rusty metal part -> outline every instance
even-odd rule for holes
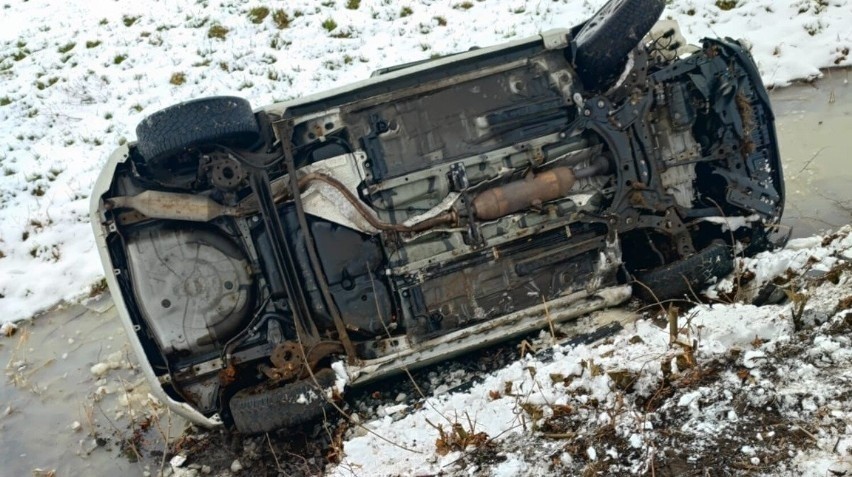
[[[311,370],[316,370],[322,360],[333,354],[339,354],[345,351],[341,342],[333,341],[321,341],[310,348],[306,357]]]
[[[302,352],[301,346],[293,342],[285,342],[276,346],[270,356],[270,360],[275,367],[262,366],[261,371],[271,379],[276,380],[290,380],[302,374],[303,365]]]
[[[237,370],[235,366],[232,364],[225,368],[221,369],[218,375],[220,384],[223,386],[229,385],[236,381]]]
[[[310,376],[310,370],[316,371],[321,361],[333,354],[341,354],[345,351],[341,342],[329,341],[318,342],[306,351],[298,342],[288,341],[279,344],[275,347],[269,358],[273,366],[262,364],[257,367],[268,377],[275,381],[286,381],[298,378],[303,379]]]
[[[247,178],[247,173],[238,162],[228,157],[219,157],[212,160],[208,166],[208,173],[211,184],[219,189],[229,191],[236,190],[244,183]]]
[[[293,155],[291,139],[294,131],[294,123],[292,119],[275,122],[276,129],[279,137],[285,138],[281,145],[285,166],[287,170],[290,188],[293,194],[293,203],[299,225],[317,285],[320,289],[325,305],[331,316],[340,341],[345,349],[349,364],[354,364],[358,362],[356,351],[347,330],[339,309],[331,294],[327,280],[317,254],[312,230],[308,225],[301,197],[301,188],[297,179],[295,161]],[[267,199],[274,205],[276,199],[272,196]],[[264,199],[259,197],[261,205]]]
[[[183,220],[201,222],[206,222],[218,217],[228,215],[237,215],[237,209],[219,204],[209,197],[205,196],[159,191],[149,190],[134,196],[118,196],[104,200],[105,209],[109,210],[120,208],[133,209],[149,217],[154,218],[173,220]]]
[[[303,192],[312,182],[323,182],[335,188],[347,201],[351,203],[370,225],[379,230],[410,233],[421,232],[440,225],[456,224],[457,220],[455,212],[449,211],[418,223],[409,226],[401,224],[393,224],[380,221],[370,209],[343,184],[335,179],[325,174],[314,172],[305,175],[298,180],[298,189]],[[284,199],[291,198],[289,192],[280,198]],[[275,197],[278,202],[279,197]]]
[[[257,198],[254,194],[247,197],[234,207],[224,206],[206,196],[149,190],[134,196],[118,196],[105,200],[105,209],[110,210],[120,208],[133,209],[149,218],[206,222],[221,216],[244,217],[258,212]],[[312,182],[322,182],[334,187],[376,230],[412,233],[421,232],[440,225],[451,225],[457,223],[457,215],[452,210],[412,225],[393,224],[380,221],[374,213],[344,185],[335,179],[322,173],[310,173],[298,179],[298,189],[303,192]],[[276,203],[294,198],[288,189],[273,197]]]
[[[474,198],[473,207],[477,218],[483,220],[493,220],[567,195],[575,183],[575,175],[570,167],[558,167],[508,184],[483,191]]]

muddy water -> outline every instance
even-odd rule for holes
[[[57,310],[26,324],[11,338],[0,338],[0,365],[5,368],[4,382],[0,386],[0,477],[38,475],[34,470],[55,471],[57,476],[86,475],[157,475],[161,462],[157,452],[165,446],[163,441],[178,435],[185,424],[175,417],[171,417],[147,398],[147,385],[134,367],[125,334],[115,317],[108,295],[95,302]],[[826,78],[812,85],[803,85],[774,91],[771,95],[777,118],[777,125],[787,184],[787,205],[784,223],[794,228],[794,236],[803,236],[852,222],[852,159],[848,153],[852,146],[852,95],[849,83],[850,71],[831,71]],[[153,425],[135,441],[128,440],[146,416],[160,415],[160,427]],[[100,363],[101,376],[94,375],[91,368]],[[136,448],[144,458],[135,461]]]
[[[793,227],[793,237],[802,237],[852,223],[852,84],[852,69],[825,71],[825,78],[811,85],[802,85],[776,90],[771,93],[786,182],[787,199],[783,223]]]
[[[76,305],[49,313],[30,324],[22,323],[14,336],[0,339],[0,366],[4,366],[4,381],[0,386],[0,476],[48,475],[53,470],[56,476],[97,475],[144,476],[146,471],[156,475],[161,463],[155,454],[164,447],[164,437],[179,436],[183,422],[171,417],[172,425],[168,427],[169,415],[148,398],[148,388],[140,372],[135,369],[126,336],[115,316],[115,311],[108,294],[88,306]],[[155,421],[147,432],[140,432],[136,440],[130,439],[147,417],[161,414],[160,429]],[[136,459],[136,452],[144,456],[142,460]]]

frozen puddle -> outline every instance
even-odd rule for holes
[[[158,403],[149,397],[147,384],[137,370],[124,332],[107,295],[88,306],[75,305],[38,318],[31,324],[23,322],[13,336],[0,338],[0,363],[4,368],[5,379],[0,392],[0,475],[47,475],[54,470],[58,476],[83,475],[113,475],[143,475],[146,470],[155,476],[161,464],[156,451],[164,449],[164,436],[178,437],[183,424],[177,417],[171,415],[172,427],[168,426],[169,416]],[[153,415],[160,416],[159,429]],[[144,457],[140,460],[136,457],[137,452]]]
[[[805,237],[829,229],[835,229],[852,221],[852,195],[848,185],[852,179],[852,159],[849,154],[852,144],[849,134],[852,129],[852,93],[850,89],[850,69],[825,70],[825,78],[811,84],[795,86],[776,90],[770,93],[773,109],[776,115],[776,125],[784,168],[786,183],[786,206],[782,222],[793,227],[793,237]]]

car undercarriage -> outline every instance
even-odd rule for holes
[[[192,421],[207,425],[225,424],[242,432],[262,432],[301,423],[321,415],[342,392],[341,378],[357,386],[622,303],[634,295],[652,303],[696,293],[702,286],[732,270],[734,253],[752,254],[765,249],[783,210],[784,186],[770,103],[754,63],[740,41],[711,39],[688,52],[675,28],[665,24],[645,36],[662,9],[662,1],[613,1],[587,23],[515,42],[388,69],[356,85],[253,111],[244,99],[219,96],[183,103],[153,114],[139,125],[137,142],[119,149],[110,159],[93,193],[93,222],[109,284],[134,347],[159,396]],[[635,38],[624,34],[619,47],[597,39],[626,22],[638,26]],[[654,7],[638,16],[629,9]]]

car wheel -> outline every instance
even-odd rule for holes
[[[591,90],[602,90],[619,75],[625,63],[628,54],[650,30],[661,14],[665,5],[665,0],[609,0],[595,15],[590,18],[577,34],[574,40],[576,48],[574,62],[585,87]]]
[[[241,98],[224,96],[203,98],[177,104],[151,114],[137,126],[137,149],[145,161],[150,165],[157,166],[169,158],[191,147],[207,144],[218,143],[241,146],[253,144],[259,138],[259,129],[249,102]]]
[[[314,420],[331,407],[325,391],[335,385],[336,373],[330,369],[324,369],[315,373],[313,377],[287,384],[270,390],[265,387],[244,389],[236,393],[230,400],[230,408],[235,427],[241,433],[252,434],[272,431],[281,428],[293,427]]]
[[[647,302],[656,302],[674,298],[678,298],[697,292],[717,277],[726,275],[733,270],[733,258],[729,247],[723,240],[716,240],[693,256],[661,267],[635,274],[634,295]]]

